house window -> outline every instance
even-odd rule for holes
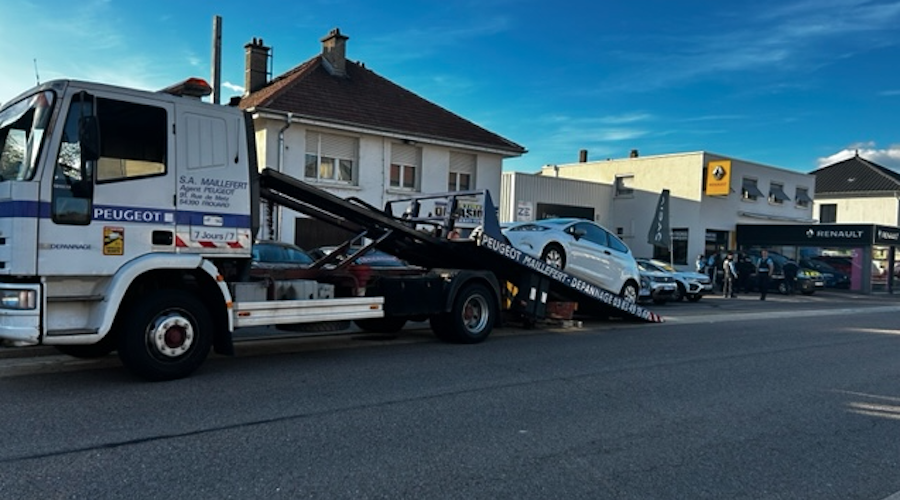
[[[474,188],[474,184],[473,180],[476,164],[476,155],[452,152],[450,154],[450,161],[448,181],[448,191],[466,191]]]
[[[351,184],[355,183],[357,160],[358,142],[356,138],[309,131],[306,138],[306,158],[304,174],[305,178],[319,181]]]
[[[419,148],[410,145],[400,144],[392,144],[391,149],[391,158],[389,186],[393,188],[408,190],[417,190],[419,186],[419,172],[421,164],[421,152]]]
[[[780,205],[786,201],[790,201],[790,200],[785,193],[783,183],[770,182],[769,197],[768,199],[770,203]]]
[[[634,181],[634,175],[617,175],[615,179],[615,197],[628,197],[633,196],[634,191],[633,187]]]
[[[837,204],[820,204],[819,219],[819,223],[833,223],[837,222]]]
[[[757,180],[752,178],[743,178],[742,183],[742,199],[749,201],[755,201],[759,198],[764,196],[757,186]]]
[[[809,196],[807,188],[797,187],[795,193],[795,203],[798,208],[807,208],[811,204],[812,200]]]

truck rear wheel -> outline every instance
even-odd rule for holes
[[[497,307],[495,299],[487,287],[481,284],[473,283],[461,289],[455,298],[451,312],[432,316],[430,322],[432,329],[438,338],[448,342],[470,344],[479,343],[486,339],[491,333],[497,312]]]
[[[140,377],[154,381],[171,380],[186,377],[196,370],[206,359],[212,343],[212,320],[204,304],[192,295],[181,290],[158,290],[137,301],[122,316],[122,328],[119,332],[118,353],[125,367]]]

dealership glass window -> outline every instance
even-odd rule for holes
[[[833,223],[837,222],[837,204],[822,204],[819,208],[819,223]]]
[[[744,177],[742,181],[742,199],[748,201],[755,201],[759,198],[764,196],[757,186],[757,179]]]
[[[620,197],[633,196],[634,190],[633,191],[634,175],[617,175],[615,179],[615,196]]]
[[[809,196],[808,192],[808,188],[802,187],[797,187],[795,193],[795,203],[798,208],[808,208],[812,200]]]
[[[355,183],[355,178],[358,150],[358,142],[357,138],[309,131],[306,136],[306,157],[304,174],[305,178],[319,181],[351,184]]]
[[[684,265],[688,264],[688,244],[689,228],[673,228],[671,231],[672,240],[671,253],[669,248],[653,246],[653,258],[678,265]]]

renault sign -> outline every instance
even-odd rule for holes
[[[708,196],[729,196],[730,190],[731,160],[720,160],[716,161],[711,161],[708,163],[706,179],[706,187],[705,191]]]

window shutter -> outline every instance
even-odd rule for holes
[[[420,166],[419,157],[419,152],[418,148],[412,146],[401,144],[392,144],[391,149],[391,164],[398,164],[416,166]]]
[[[308,131],[306,137],[306,153],[319,155],[321,157],[344,159],[355,160],[357,155],[357,139],[352,137],[321,133]]]
[[[449,168],[450,172],[455,172],[469,174],[474,174],[476,167],[476,159],[475,155],[452,152],[450,154],[450,163]]]

